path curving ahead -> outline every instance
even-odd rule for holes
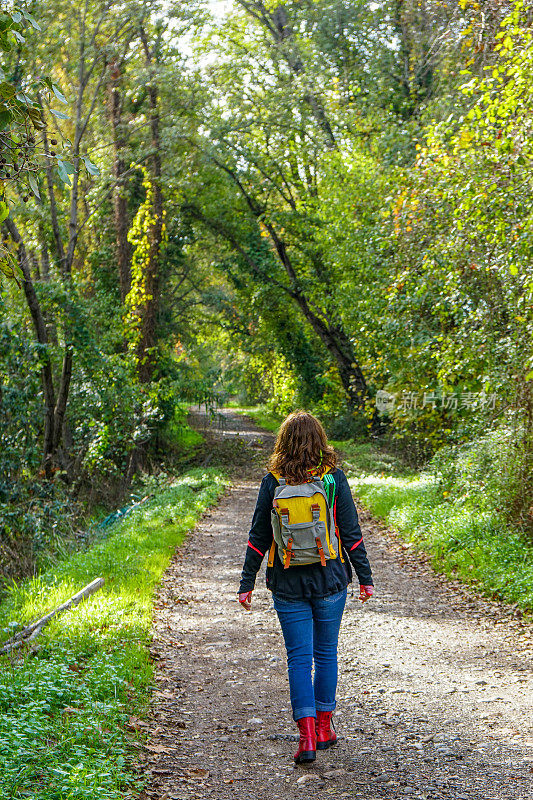
[[[152,705],[152,731],[141,761],[150,781],[142,796],[164,800],[291,800],[299,798],[366,800],[412,798],[468,800],[533,800],[533,672],[532,628],[499,604],[480,600],[433,573],[423,560],[409,555],[384,527],[359,512],[378,593],[363,608],[354,596],[348,600],[340,637],[340,678],[336,724],[341,740],[333,749],[319,754],[314,766],[294,768],[291,756],[296,747],[296,728],[291,718],[284,649],[281,634],[262,571],[259,576],[250,615],[237,604],[236,592],[261,471],[255,466],[244,479],[238,479],[216,508],[206,515],[176,554],[162,584],[157,601],[153,628],[157,686]],[[243,430],[242,421],[227,411],[223,436],[238,436]],[[255,448],[273,439],[246,422],[246,437]]]

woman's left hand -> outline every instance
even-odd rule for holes
[[[367,600],[373,595],[374,591],[374,585],[360,585],[360,589],[359,598],[363,604]]]
[[[247,592],[241,593],[239,595],[239,603],[247,610],[251,610],[251,606],[252,590]]]

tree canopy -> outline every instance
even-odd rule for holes
[[[266,403],[280,415],[302,404],[320,415],[337,438],[387,436],[421,464],[441,448],[470,441],[490,430],[507,431],[515,447],[513,522],[531,527],[530,496],[533,442],[533,232],[531,107],[533,102],[532,15],[527,3],[418,0],[236,0],[228,3],[59,0],[53,3],[2,4],[0,19],[0,219],[2,223],[0,301],[0,551],[17,567],[33,535],[37,505],[45,515],[60,498],[119,495],[136,474],[164,456],[165,437],[186,404],[235,398],[244,403]]]

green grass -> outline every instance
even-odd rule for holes
[[[359,501],[375,516],[384,520],[407,542],[430,555],[433,567],[438,571],[469,584],[486,595],[500,598],[528,610],[533,609],[533,548],[525,536],[510,527],[496,510],[489,508],[483,498],[456,496],[443,491],[433,476],[429,474],[408,472],[395,458],[376,451],[373,445],[338,442],[346,457],[344,467],[348,475],[350,484]]]
[[[250,418],[259,426],[276,434],[284,417],[275,414],[271,412],[264,406],[249,406],[251,407],[235,406],[230,404],[231,409],[239,414],[244,415]]]
[[[196,430],[190,427],[187,422],[188,404],[181,403],[176,405],[173,419],[168,422],[162,435],[164,445],[178,452],[182,458],[186,458],[190,453],[195,451],[198,447],[204,443],[204,437]]]
[[[386,475],[409,474],[399,458],[379,447],[375,443],[367,441],[359,442],[351,440],[330,440],[330,444],[334,446],[342,458],[343,469],[347,471],[366,472]]]
[[[12,622],[25,623],[55,607],[97,576],[105,577],[105,586],[81,604],[53,619],[37,640],[41,648],[31,656],[0,656],[0,799],[31,798],[35,800],[118,800],[139,790],[142,781],[133,767],[134,739],[141,736],[126,727],[130,715],[142,717],[148,706],[153,672],[148,649],[154,592],[175,548],[193,526],[203,511],[220,497],[227,479],[215,468],[192,470],[114,527],[108,537],[86,551],[75,554],[46,573],[13,587],[0,607],[0,627],[4,641],[14,629]]]

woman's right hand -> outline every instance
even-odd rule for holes
[[[360,589],[359,598],[363,603],[367,601],[374,593],[374,585],[360,585]]]
[[[247,610],[251,610],[252,590],[239,594],[239,603]]]

